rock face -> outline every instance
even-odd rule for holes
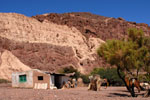
[[[27,17],[23,15],[14,13],[0,13],[0,51],[6,51],[10,53],[16,57],[20,62],[26,66],[30,66],[30,68],[36,68],[42,70],[52,71],[56,72],[65,67],[72,66],[77,69],[82,73],[86,73],[90,72],[93,68],[107,66],[107,64],[101,59],[100,59],[96,53],[97,48],[103,43],[105,43],[105,40],[114,38],[121,39],[122,37],[126,37],[127,29],[130,27],[142,28],[146,34],[146,35],[150,35],[150,27],[145,24],[137,24],[132,22],[128,22],[121,18],[116,19],[95,15],[88,13],[76,13],[54,14],[49,14],[39,15],[31,17]],[[4,64],[0,63],[0,72],[1,68],[5,68]],[[19,66],[15,64],[17,72],[19,67]],[[3,78],[2,75],[0,74],[0,78]],[[7,61],[4,62],[7,63]]]
[[[0,66],[0,79],[6,79],[11,80],[11,76],[12,72],[17,71],[24,71],[32,69],[31,68],[25,65],[21,62],[20,61],[17,57],[15,57],[10,51],[4,50],[6,51],[1,52],[0,57],[1,61]]]
[[[150,27],[146,24],[142,23],[130,22],[126,21],[122,18],[120,17],[116,19],[114,18],[107,17],[96,15],[90,13],[82,12],[84,13],[80,12],[82,13],[68,13],[60,14],[54,13],[42,15],[33,16],[33,18],[36,18],[39,22],[43,22],[43,21],[47,20],[54,23],[61,25],[66,25],[70,27],[74,27],[78,29],[85,37],[89,38],[90,36],[99,38],[105,41],[106,40],[114,38],[116,39],[120,39],[127,36],[127,30],[130,28],[134,28],[143,29],[143,30],[147,36],[148,35],[150,34]]]
[[[33,18],[30,18],[23,15],[11,13],[1,13],[0,16],[0,47],[5,50],[9,50],[11,52],[23,63],[31,67],[32,68],[37,68],[42,70],[57,71],[62,68],[65,67],[72,66],[77,69],[83,73],[87,72],[90,68],[88,69],[89,66],[92,67],[95,65],[99,65],[100,62],[97,59],[96,50],[101,43],[105,42],[99,38],[93,37],[86,39],[84,35],[74,27],[69,28],[68,26],[64,25],[58,25],[54,23],[45,20],[42,23]]]

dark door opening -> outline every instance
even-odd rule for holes
[[[54,76],[55,78],[54,77],[55,81],[55,85],[59,90],[61,87],[61,80],[60,76]]]

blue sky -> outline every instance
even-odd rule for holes
[[[114,18],[122,17],[127,20],[129,21],[133,21],[139,23],[146,23],[150,25],[150,0],[0,0],[0,12],[14,12],[23,14],[27,16],[33,16],[38,14],[51,13],[57,13],[76,12],[90,12],[94,14],[110,17],[116,17]]]

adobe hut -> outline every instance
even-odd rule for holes
[[[16,72],[12,73],[12,87],[30,88],[39,89],[51,89],[58,88],[58,89],[62,87],[63,83],[63,82],[67,82],[69,80],[69,76],[67,76],[64,74],[60,74],[45,72],[41,71],[37,69],[33,69],[28,71],[22,72]]]

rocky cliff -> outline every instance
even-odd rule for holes
[[[116,38],[117,39],[121,39],[122,37],[126,37],[128,28],[134,27],[138,28],[142,28],[146,34],[146,35],[150,35],[150,27],[146,24],[138,24],[134,22],[127,22],[122,18],[118,18],[118,19],[106,17],[95,15],[88,13],[76,13],[54,14],[47,14],[30,17],[25,16],[20,14],[12,13],[0,13],[0,50],[2,55],[6,50],[10,54],[14,56],[17,60],[13,59],[14,62],[20,61],[20,65],[14,64],[13,71],[15,70],[19,71],[18,69],[21,65],[29,68],[36,68],[42,70],[52,71],[54,72],[58,71],[62,68],[72,66],[77,69],[82,73],[86,73],[90,72],[93,68],[107,66],[105,62],[97,56],[96,51],[98,47],[108,39]],[[0,63],[0,71],[3,72],[2,68],[9,68],[3,65],[5,64]],[[0,62],[4,59],[4,55],[0,57]],[[3,78],[8,79],[5,77],[0,77]],[[2,62],[8,62],[7,60],[5,61]],[[7,72],[4,73],[7,74]],[[24,69],[19,69],[22,70]]]
[[[144,29],[143,30],[147,36],[148,35],[150,34],[150,27],[146,24],[143,23],[129,22],[122,18],[121,17],[117,18],[107,17],[96,15],[90,13],[84,12],[78,13],[67,13],[61,14],[53,13],[41,15],[33,16],[33,18],[35,18],[40,22],[42,22],[46,20],[60,25],[66,25],[71,28],[72,27],[74,27],[80,31],[85,37],[89,38],[90,36],[99,38],[105,41],[106,40],[114,38],[116,39],[120,39],[127,36],[127,30],[130,28]]]

